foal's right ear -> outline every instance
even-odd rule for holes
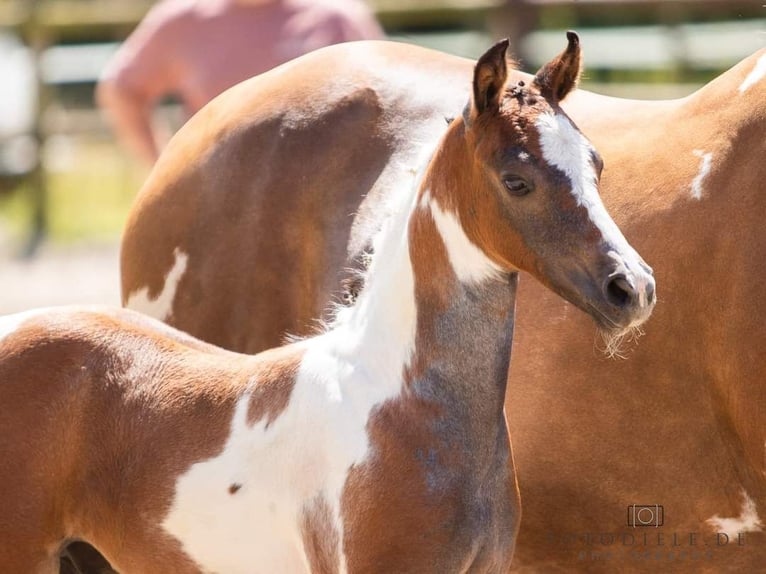
[[[498,42],[479,58],[474,70],[473,91],[473,106],[477,115],[482,113],[489,109],[495,109],[499,107],[508,73],[508,66],[506,55],[510,42],[507,38]]]

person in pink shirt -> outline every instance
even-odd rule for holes
[[[120,48],[102,74],[96,93],[98,103],[106,112],[121,142],[149,164],[154,164],[159,154],[158,138],[152,125],[152,108],[163,97],[173,95],[181,101],[187,113],[191,115],[220,93],[239,82],[320,47],[353,40],[383,38],[383,31],[361,0],[162,0],[151,9],[145,18]]]

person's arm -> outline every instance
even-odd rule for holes
[[[152,103],[123,85],[115,78],[107,78],[99,82],[96,94],[97,103],[106,113],[115,132],[117,139],[135,155],[150,166],[155,163],[159,155],[159,150],[152,125]]]
[[[155,103],[164,96],[176,91],[178,78],[176,46],[183,40],[189,4],[187,0],[163,0],[154,6],[136,29],[120,47],[103,72],[96,91],[96,102],[105,112],[119,142],[151,166],[157,159],[161,148],[152,120]]]

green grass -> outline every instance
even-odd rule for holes
[[[122,230],[126,216],[143,179],[142,173],[113,146],[102,142],[68,141],[64,147],[59,143],[48,147],[46,154],[49,166],[46,176],[47,195],[48,235],[49,240],[60,243],[117,239]],[[0,226],[8,228],[12,236],[22,237],[29,232],[32,215],[31,191],[28,184],[23,184],[11,193],[0,195]]]

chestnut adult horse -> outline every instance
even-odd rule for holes
[[[495,45],[476,63],[469,106],[450,125],[416,182],[388,196],[359,294],[320,335],[252,356],[235,354],[201,342],[133,311],[56,309],[11,316],[0,321],[0,460],[0,564],[9,572],[56,572],[61,550],[74,540],[90,543],[120,572],[320,573],[335,572],[506,572],[510,566],[519,518],[518,495],[504,410],[518,271],[526,271],[588,313],[610,334],[635,328],[649,317],[655,302],[652,272],[623,237],[598,198],[599,155],[558,105],[580,76],[580,50],[576,34],[568,33],[569,45],[527,84],[507,84],[506,40]]]
[[[652,263],[662,286],[661,303],[645,336],[621,361],[603,359],[581,315],[528,280],[522,282],[507,406],[525,507],[515,560],[517,570],[735,572],[757,571],[766,561],[763,520],[766,515],[766,356],[760,350],[766,342],[766,303],[758,296],[766,279],[763,183],[766,179],[766,52],[761,50],[686,99],[656,102],[615,99],[576,89],[562,105],[598,147],[606,161],[601,194],[616,220]],[[309,334],[330,299],[339,299],[353,214],[368,191],[351,240],[351,260],[359,260],[374,225],[371,208],[392,189],[412,179],[418,156],[446,130],[444,118],[459,116],[470,86],[465,80],[471,61],[402,44],[366,43],[325,49],[233,88],[191,120],[169,146],[140,195],[127,225],[122,254],[123,301],[207,340],[238,351],[253,352],[278,343],[286,333]],[[512,82],[531,78],[513,70]]]

